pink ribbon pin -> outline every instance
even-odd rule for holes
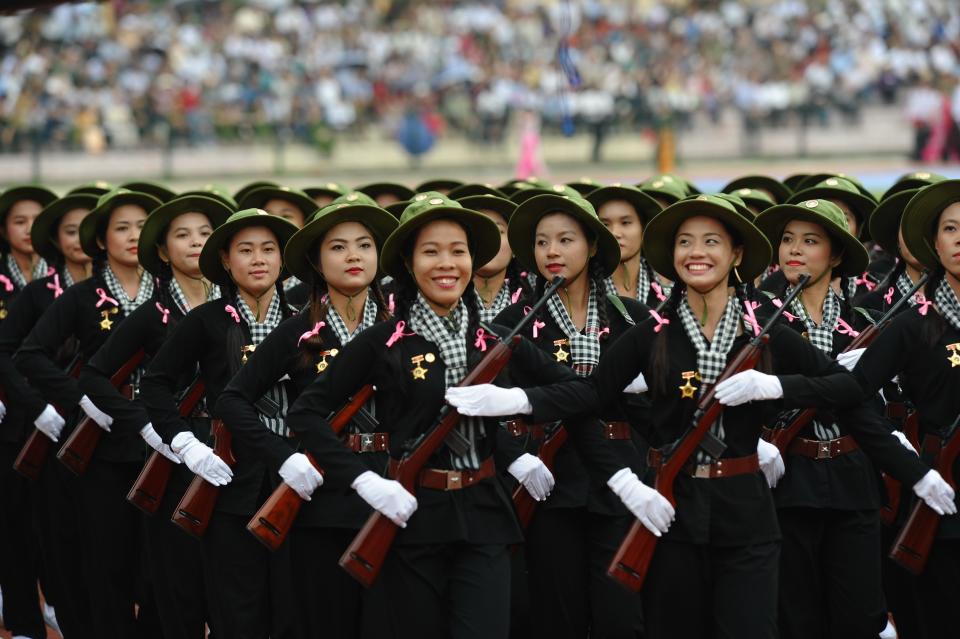
[[[657,325],[654,329],[654,333],[659,333],[664,326],[670,324],[670,320],[665,318],[660,315],[654,310],[650,308],[649,313],[654,319],[657,323]]]
[[[761,329],[757,321],[755,314],[755,309],[759,307],[759,303],[757,302],[746,300],[744,304],[746,311],[746,317],[747,321],[754,330],[755,335],[760,335]]]
[[[168,308],[163,307],[158,301],[155,305],[157,309],[162,315],[162,324],[166,325],[168,322],[170,312]]]
[[[298,348],[303,341],[311,338],[318,335],[321,329],[325,326],[325,322],[321,321],[316,323],[312,329],[308,331],[303,333],[300,337],[297,344]]]
[[[893,297],[895,290],[895,288],[891,286],[883,297],[884,301],[889,305],[893,303]]]
[[[545,327],[545,323],[536,319],[534,319],[532,330],[532,338],[537,339],[539,335],[539,330],[544,327]],[[523,310],[524,316],[528,315],[532,311],[532,307],[525,306]]]
[[[876,288],[876,284],[871,281],[867,276],[868,272],[866,270],[860,277],[855,279],[854,282],[857,287],[862,285],[866,287],[868,291],[872,291]]]
[[[605,335],[609,336],[610,332],[610,328],[609,327],[605,327],[599,331],[598,334],[598,338],[599,338]]]
[[[390,293],[388,297],[388,309],[390,314],[393,315],[395,311],[395,297],[393,293]]]
[[[917,303],[917,309],[920,315],[924,316],[928,313],[928,309],[932,304],[932,302],[928,301],[923,294],[917,293],[914,298]]]
[[[667,299],[663,292],[661,285],[657,282],[653,281],[650,285],[655,294],[659,301],[664,301]]]
[[[62,295],[64,291],[62,287],[60,286],[59,277],[54,269],[53,277],[53,281],[46,284],[47,288],[53,291],[54,297],[55,299]]]
[[[522,288],[518,287],[512,294],[511,299],[511,303],[516,304],[519,299],[522,293]]]
[[[795,321],[798,318],[787,311],[783,311],[783,316],[787,318],[791,322]],[[784,304],[777,298],[773,298],[772,302],[777,308],[781,308]]]
[[[841,318],[838,318],[837,323],[836,331],[841,334],[848,335],[852,337],[857,337],[860,333],[854,329],[845,321]]]
[[[413,335],[415,333],[404,333],[405,326],[405,321],[401,320],[397,324],[393,333],[386,342],[386,346],[390,348],[398,341],[404,337]]]
[[[11,281],[4,275],[0,275],[0,283],[2,283],[6,292],[13,292],[14,287]]]
[[[54,275],[56,275],[56,268],[53,266],[48,266],[46,274],[47,277]]]
[[[231,305],[227,304],[224,309],[228,314],[232,316],[234,320],[237,324],[241,323],[240,317],[236,308]]]
[[[487,350],[487,346],[485,342],[485,338],[487,337],[483,328],[479,328],[476,332],[476,339],[474,343],[475,348],[479,349],[481,352],[485,352]]]
[[[119,306],[119,303],[114,299],[108,296],[106,292],[103,288],[97,288],[95,292],[99,295],[99,299],[95,305],[96,308],[100,308],[105,302],[110,302],[115,306]]]

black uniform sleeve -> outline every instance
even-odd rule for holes
[[[828,357],[794,331],[781,324],[772,329],[769,347],[774,359],[774,372],[780,380],[783,391],[783,408],[817,408],[854,406],[863,400],[863,394],[854,377],[842,366]]]
[[[889,424],[874,401],[860,404],[837,412],[838,419],[850,433],[868,456],[883,470],[905,485],[913,486],[930,470],[916,454],[906,449],[890,431]]]
[[[177,433],[190,430],[188,424],[180,417],[177,396],[181,390],[182,371],[195,369],[198,362],[198,355],[208,347],[204,320],[198,312],[194,311],[187,314],[178,324],[153,358],[140,383],[140,399],[155,429],[165,443],[170,444]]]
[[[81,370],[80,383],[81,391],[89,397],[98,408],[113,418],[112,431],[119,433],[139,432],[150,420],[140,400],[128,400],[111,384],[111,377],[137,354],[149,341],[155,329],[154,324],[159,325],[159,313],[152,304],[143,304],[113,330],[112,334]]]
[[[867,394],[875,393],[907,367],[907,358],[912,354],[913,345],[917,340],[917,336],[909,334],[908,325],[914,318],[907,313],[901,313],[881,332],[862,355],[853,372],[857,380]]]
[[[7,316],[0,325],[0,384],[4,388],[8,401],[14,401],[20,405],[28,422],[32,424],[47,404],[43,397],[25,378],[16,367],[13,360],[13,355],[34,326],[41,312],[29,286],[20,294],[10,308]]]
[[[233,438],[259,458],[264,460],[275,473],[287,458],[297,450],[290,443],[270,431],[262,422],[254,403],[287,373],[289,366],[289,353],[296,351],[295,318],[291,318],[285,321],[267,336],[228,384],[217,400],[216,413],[228,426]]]
[[[66,290],[39,319],[14,357],[14,361],[18,369],[40,393],[46,403],[54,404],[64,411],[73,410],[78,404],[82,396],[78,381],[67,374],[55,361],[57,351],[70,336],[74,335],[79,319],[77,315],[82,303],[80,286],[73,286]]]

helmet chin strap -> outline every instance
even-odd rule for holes
[[[334,286],[328,281],[327,282],[328,289],[332,290],[344,297],[347,298],[347,302],[346,319],[351,322],[355,321],[357,317],[357,312],[353,309],[352,304],[353,300],[367,290],[366,287],[351,295]]]

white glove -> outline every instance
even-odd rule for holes
[[[715,395],[719,402],[726,406],[736,406],[752,401],[780,399],[783,395],[783,390],[779,379],[775,376],[762,373],[755,370],[747,370],[736,374],[717,385]]]
[[[905,434],[898,430],[894,430],[891,434],[898,439],[902,446],[915,454],[919,454],[916,449],[905,435]]]
[[[637,375],[637,376],[632,382],[625,387],[623,392],[628,393],[633,393],[637,394],[649,391],[646,381],[642,372]]]
[[[445,395],[446,401],[457,409],[460,414],[466,416],[502,416],[520,414],[532,414],[533,410],[526,395],[521,388],[504,388],[491,384],[480,384],[472,386],[448,388]]]
[[[180,457],[174,453],[168,445],[164,443],[159,435],[155,430],[151,423],[147,423],[140,431],[141,436],[150,447],[174,463],[178,464],[182,463]]]
[[[932,509],[940,515],[955,514],[957,510],[954,500],[955,494],[953,489],[936,470],[930,470],[924,477],[913,486],[914,493],[919,497]]]
[[[612,491],[619,497],[624,504],[641,523],[646,528],[657,537],[667,532],[675,516],[675,510],[668,500],[654,489],[642,483],[636,475],[628,468],[623,468],[611,477],[607,482]]]
[[[64,420],[52,405],[47,404],[41,414],[34,420],[35,427],[54,442],[58,441],[65,424]]]
[[[541,502],[548,497],[555,484],[555,480],[553,475],[540,458],[528,453],[524,453],[508,466],[508,472],[521,483],[534,499]]]
[[[774,488],[785,473],[785,465],[778,447],[762,439],[758,440],[757,452],[759,460],[760,468],[764,475],[770,488]]]
[[[406,528],[406,523],[416,510],[418,505],[415,497],[410,493],[397,481],[384,478],[371,471],[366,471],[357,477],[350,486],[373,508],[402,528]]]
[[[312,493],[323,484],[323,477],[316,469],[305,454],[297,452],[289,456],[281,466],[278,472],[280,476],[288,486],[292,489],[305,501],[310,501]]]
[[[112,417],[101,411],[92,401],[88,396],[83,395],[79,403],[85,414],[107,432],[111,432],[110,426],[112,425],[113,421]]]
[[[841,353],[837,356],[837,362],[851,372],[855,368],[859,360],[866,349],[864,348],[860,348]]]
[[[0,421],[1,423],[6,414],[6,409],[5,405],[1,402],[0,403]]]
[[[188,468],[194,473],[209,483],[218,486],[226,485],[232,480],[233,472],[227,464],[208,446],[199,441],[192,432],[186,431],[177,434],[172,441],[171,450],[180,456]]]

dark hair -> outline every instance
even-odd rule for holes
[[[511,289],[514,291],[518,288],[522,291],[519,300],[528,301],[532,299],[534,294],[534,289],[526,273],[520,265],[516,257],[511,257],[506,270],[506,279],[509,283]]]
[[[946,320],[939,312],[934,313],[928,313],[922,317],[921,336],[922,340],[929,346],[934,347],[947,330],[948,326]],[[924,295],[926,299],[931,302],[935,300],[935,294],[941,282],[945,281],[946,269],[942,264],[938,264],[931,274],[924,288]]]

